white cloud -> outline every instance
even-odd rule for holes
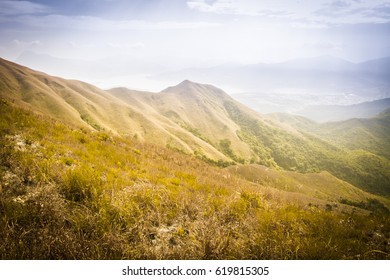
[[[28,15],[24,15],[9,20],[9,21],[16,22],[31,27],[41,27],[47,29],[65,29],[88,30],[104,31],[117,30],[117,31],[124,30],[145,30],[186,29],[211,28],[221,26],[218,23],[201,21],[197,22],[162,21],[155,22],[139,20],[108,20],[96,17],[88,16],[75,16],[53,15],[38,16]]]
[[[114,49],[141,49],[145,47],[145,44],[141,42],[137,42],[133,43],[108,43],[107,46]]]
[[[390,22],[390,2],[386,2],[374,0],[368,1],[345,0],[341,1],[339,0],[337,1],[327,2],[323,4],[320,8],[315,11],[312,16],[320,19],[325,22],[326,21],[332,24],[343,24],[380,23],[385,23]]]
[[[310,20],[297,20],[290,23],[290,25],[291,27],[301,29],[324,29],[329,28],[329,24],[328,24],[325,22]]]
[[[309,48],[320,51],[339,51],[343,49],[343,44],[339,43],[332,42],[328,41],[321,40],[317,41],[304,44],[303,46]]]
[[[216,1],[213,3],[209,4],[205,1],[201,0],[198,0],[194,1],[189,1],[187,2],[187,6],[192,9],[198,10],[202,12],[205,12],[221,14],[240,14],[245,12],[239,8],[241,7],[234,1],[232,0],[220,0]]]
[[[51,9],[47,6],[27,1],[0,1],[0,15],[13,15],[32,14],[49,13]]]
[[[187,1],[187,6],[191,9],[196,10],[201,12],[221,14],[232,15],[253,16],[276,17],[284,17],[291,14],[287,11],[274,6],[273,7],[267,6],[261,3],[253,1],[243,0],[217,0],[212,3],[208,3],[204,0],[197,0],[193,1]]]
[[[273,62],[304,56],[315,56],[327,54],[361,60],[373,53],[377,56],[388,55],[389,38],[383,25],[371,25],[363,28],[359,25],[343,27],[342,24],[382,22],[390,19],[390,1],[378,0],[357,1],[349,0],[301,0],[297,1],[285,0],[187,0],[187,6],[172,4],[172,11],[167,11],[160,1],[156,0],[159,5],[146,4],[139,10],[124,6],[123,10],[118,12],[118,7],[109,12],[105,5],[90,10],[86,8],[69,15],[69,6],[62,12],[60,4],[56,9],[56,14],[43,12],[47,8],[38,6],[16,10],[0,11],[0,41],[1,55],[14,59],[25,50],[48,54],[59,57],[92,61],[114,56],[122,57],[129,56],[140,61],[139,65],[144,66],[147,61],[160,72],[163,66],[172,69],[202,65],[210,66],[221,63],[232,62],[244,63]],[[13,2],[0,0],[0,3]],[[33,3],[26,1],[17,1],[25,3]]]
[[[200,12],[239,16],[249,16],[263,18],[272,18],[290,22],[291,26],[301,28],[321,28],[328,26],[342,24],[377,23],[385,23],[390,22],[390,1],[374,0],[367,1],[357,0],[313,1],[305,0],[297,1],[277,0],[271,1],[235,0],[219,0],[209,3],[204,0],[193,0],[186,3],[189,8]]]
[[[16,39],[12,41],[13,44],[19,47],[28,47],[41,45],[41,42],[39,40],[27,41],[29,42],[19,40],[17,39]]]

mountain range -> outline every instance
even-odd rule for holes
[[[378,103],[382,99],[390,97],[390,85],[387,77],[390,70],[390,57],[383,58],[359,63],[355,63],[329,56],[290,60],[283,63],[242,65],[223,65],[206,68],[191,68],[154,75],[155,79],[173,81],[189,77],[195,80],[220,85],[229,89],[235,99],[253,109],[264,113],[283,112],[298,114],[319,121],[337,121],[355,117],[367,117],[356,114],[356,110],[345,108],[344,113],[329,115],[328,111],[338,109],[331,106],[344,106],[377,100]],[[377,109],[371,117],[380,112]],[[324,114],[320,111],[324,109]]]
[[[377,100],[365,102],[349,105],[309,105],[301,109],[296,111],[295,114],[307,117],[318,122],[331,122],[342,121],[354,118],[370,118],[374,117],[390,107],[390,98],[386,98]]]
[[[0,246],[0,258],[124,258],[151,259],[172,258],[373,258],[389,257],[389,249],[387,244],[390,185],[389,111],[385,110],[374,117],[321,124],[304,117],[282,113],[262,114],[245,106],[217,87],[187,80],[158,92],[146,92],[120,88],[104,90],[83,82],[55,77],[0,59],[0,215],[0,238],[5,241]]]
[[[208,83],[212,81],[214,84],[218,84],[238,89],[242,92],[259,92],[288,93],[293,94],[299,91],[307,93],[327,95],[332,94],[336,95],[351,94],[368,98],[381,98],[389,96],[389,83],[387,76],[390,66],[390,57],[359,63],[354,63],[334,57],[327,56],[313,58],[297,59],[280,63],[266,64],[265,63],[245,65],[223,65],[207,68],[190,68],[168,73],[163,73],[156,77],[174,79],[181,79],[184,77],[192,77],[194,79]]]
[[[376,130],[385,132],[374,136],[377,150],[371,150],[359,145],[347,148],[337,141],[323,141],[327,137],[311,131],[303,130],[252,110],[236,101],[223,91],[213,86],[194,83],[188,80],[157,93],[142,92],[120,88],[105,91],[83,82],[66,80],[49,76],[9,62],[1,59],[1,96],[23,107],[64,120],[69,123],[100,131],[110,131],[115,134],[135,138],[175,149],[224,165],[235,163],[257,163],[271,167],[302,172],[313,172],[325,170],[368,191],[386,194],[390,193],[389,159],[381,151],[387,147],[388,133],[388,119],[382,116]],[[367,129],[354,129],[352,134],[346,133],[345,137],[366,138]],[[371,170],[372,166],[380,167],[373,174]]]
[[[147,81],[150,87],[159,88],[164,84],[170,84],[187,79],[199,81],[203,83],[217,85],[229,89],[230,95],[240,102],[257,111],[264,113],[284,112],[298,114],[320,122],[345,120],[349,118],[360,117],[372,117],[379,113],[384,105],[380,104],[381,100],[390,97],[390,85],[387,78],[387,74],[390,68],[390,58],[387,57],[358,63],[353,63],[336,57],[326,56],[296,59],[278,63],[265,64],[265,63],[243,65],[237,64],[227,64],[210,67],[189,68],[176,70],[178,66],[157,65],[153,62],[140,61],[132,57],[112,57],[95,61],[90,61],[65,59],[32,52],[24,52],[17,58],[16,62],[57,75],[85,80],[101,86],[125,85],[132,86],[134,82],[137,88],[144,88],[139,81]],[[371,104],[369,110],[362,110],[358,111],[355,105],[373,101],[377,102]],[[343,107],[338,110],[339,105]],[[378,105],[377,109],[374,104]]]

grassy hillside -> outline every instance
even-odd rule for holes
[[[338,123],[326,123],[317,128],[313,129],[313,133],[320,136],[341,146],[350,150],[363,149],[370,152],[384,157],[390,161],[390,143],[389,139],[390,133],[390,113],[384,113],[374,118],[366,119],[354,119]]]
[[[338,146],[328,138],[319,137],[278,121],[270,120],[235,101],[222,91],[212,86],[195,84],[186,80],[177,86],[169,88],[160,93],[135,95],[134,91],[123,89],[114,89],[109,92],[115,96],[130,104],[142,100],[141,104],[150,104],[153,108],[203,141],[209,144],[236,163],[256,163],[276,168],[302,172],[317,172],[325,170],[367,191],[388,195],[390,191],[390,164],[388,160],[372,153],[368,150],[350,151],[341,146]],[[202,151],[194,150],[198,156],[203,156]]]
[[[304,174],[296,172],[277,170],[258,165],[253,164],[251,165],[240,165],[228,167],[228,170],[233,174],[238,175],[245,179],[258,184],[271,186],[278,189],[290,192],[299,193],[312,197],[328,201],[328,208],[332,208],[332,203],[342,203],[356,206],[364,209],[368,209],[390,213],[387,209],[390,209],[390,200],[385,198],[367,193],[352,185],[335,177],[328,172],[312,173],[308,173]]]
[[[46,115],[77,125],[81,125],[91,130],[102,131],[109,131],[122,136],[130,136],[150,142],[162,145],[168,145],[188,153],[192,153],[196,150],[200,150],[205,155],[216,160],[228,160],[228,158],[209,144],[200,139],[187,130],[163,115],[142,100],[135,102],[126,102],[107,92],[85,83],[77,81],[72,81],[50,76],[7,61],[0,59],[0,96],[21,106]],[[137,91],[132,91],[132,101],[136,100]],[[143,93],[146,97],[149,93]]]
[[[253,111],[229,97],[225,92],[210,85],[202,85],[186,81],[158,93],[139,92],[122,88],[105,91],[81,82],[66,80],[49,76],[6,61],[1,59],[0,96],[21,106],[75,125],[80,125],[92,131],[109,132],[122,136],[136,138],[143,141],[191,154],[216,165],[223,166],[240,163],[256,163],[279,169],[303,172],[311,172],[328,171],[333,175],[367,191],[388,196],[390,192],[390,162],[386,156],[388,152],[388,142],[373,144],[365,145],[358,149],[353,149],[327,136],[330,129],[320,127],[317,134],[274,119],[273,120]],[[363,140],[358,137],[353,137],[354,141],[349,141],[350,133],[344,128],[341,133],[333,132],[340,138],[346,131],[345,143],[349,145],[355,141],[359,146]],[[371,130],[377,131],[383,139],[388,139],[388,128],[381,130],[386,121],[377,127],[369,124]],[[359,131],[360,127],[357,123],[351,129]],[[377,150],[386,151],[382,153]]]
[[[176,86],[168,88],[159,93],[138,94],[132,90],[120,89],[115,89],[108,91],[115,96],[121,99],[128,104],[147,104],[160,114],[168,119],[200,140],[208,144],[231,161],[241,159],[250,158],[252,153],[248,145],[240,140],[235,132],[240,128],[228,115],[223,105],[224,100],[235,101],[221,90],[210,85],[205,85],[197,84],[189,81],[185,81]],[[223,145],[224,141],[229,141],[233,152],[227,153]],[[209,156],[200,149],[194,147],[194,151],[199,155]]]
[[[390,110],[386,110],[375,117],[366,119],[360,119],[356,118],[340,122],[331,122],[320,124],[312,121],[303,117],[286,114],[272,114],[271,117],[278,120],[278,121],[292,126],[301,131],[304,131],[318,136],[335,145],[351,150],[365,150],[374,154],[390,159],[390,144],[389,140],[390,134]]]
[[[242,140],[250,144],[252,150],[256,152],[258,159],[253,159],[251,163],[257,163],[272,167],[280,167],[286,170],[305,172],[317,172],[323,170],[328,171],[337,177],[347,181],[367,191],[388,195],[390,194],[390,161],[382,156],[374,154],[362,149],[358,150],[350,150],[319,137],[315,134],[297,127],[294,133],[284,128],[279,122],[272,119],[259,120],[248,114],[233,103],[226,103],[225,105],[231,117],[236,123],[240,125],[240,130],[236,132]],[[308,121],[305,123],[312,123]]]
[[[364,209],[321,198],[312,198],[304,194],[287,192],[276,189],[277,182],[252,183],[236,176],[229,171],[213,167],[191,156],[129,138],[118,137],[110,133],[89,131],[82,127],[67,125],[57,120],[28,111],[2,99],[0,103],[0,239],[0,259],[249,259],[382,259],[390,257],[390,248],[387,242],[390,232],[388,215],[374,209]],[[344,199],[355,199],[349,195]]]

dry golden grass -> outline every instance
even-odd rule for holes
[[[344,199],[358,203],[359,202],[365,202],[368,200],[378,200],[390,209],[390,200],[381,196],[370,194],[350,184],[335,177],[331,174],[325,171],[318,173],[308,173],[304,174],[296,172],[277,170],[262,166],[253,164],[251,165],[240,165],[232,166],[228,168],[231,172],[257,184],[273,186],[275,188],[282,190],[306,195],[312,198],[316,198],[330,202],[340,202],[340,200]]]
[[[256,184],[241,178],[226,170],[211,166],[200,160],[177,151],[104,132],[92,132],[80,127],[66,125],[58,121],[23,110],[6,101],[0,100],[0,239],[0,259],[384,259],[389,258],[390,223],[388,214],[354,210],[353,206],[339,205],[330,209],[326,205],[329,201],[275,189],[273,184]]]

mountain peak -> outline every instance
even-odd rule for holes
[[[183,80],[179,85],[184,85],[193,84],[197,84],[191,81],[186,79],[187,80]]]
[[[212,85],[196,83],[189,80],[185,80],[175,86],[169,87],[160,92],[163,93],[168,93],[175,94],[179,96],[183,96],[195,98],[202,98],[200,99],[212,97],[223,98],[231,98],[224,91]]]
[[[187,87],[198,86],[202,86],[202,84],[196,83],[191,81],[187,79],[185,80],[182,81],[182,82],[175,86],[173,87]]]
[[[202,87],[207,87],[207,85],[205,85],[193,82],[189,80],[183,80],[183,81],[175,86],[172,86],[167,88],[160,92],[174,92],[178,93],[183,92],[187,92],[191,91],[196,90]]]
[[[322,56],[307,58],[296,59],[290,60],[282,63],[276,64],[288,69],[311,70],[315,69],[319,70],[344,71],[349,70],[353,70],[356,65],[353,63],[343,59],[336,57],[328,55],[324,55]]]

